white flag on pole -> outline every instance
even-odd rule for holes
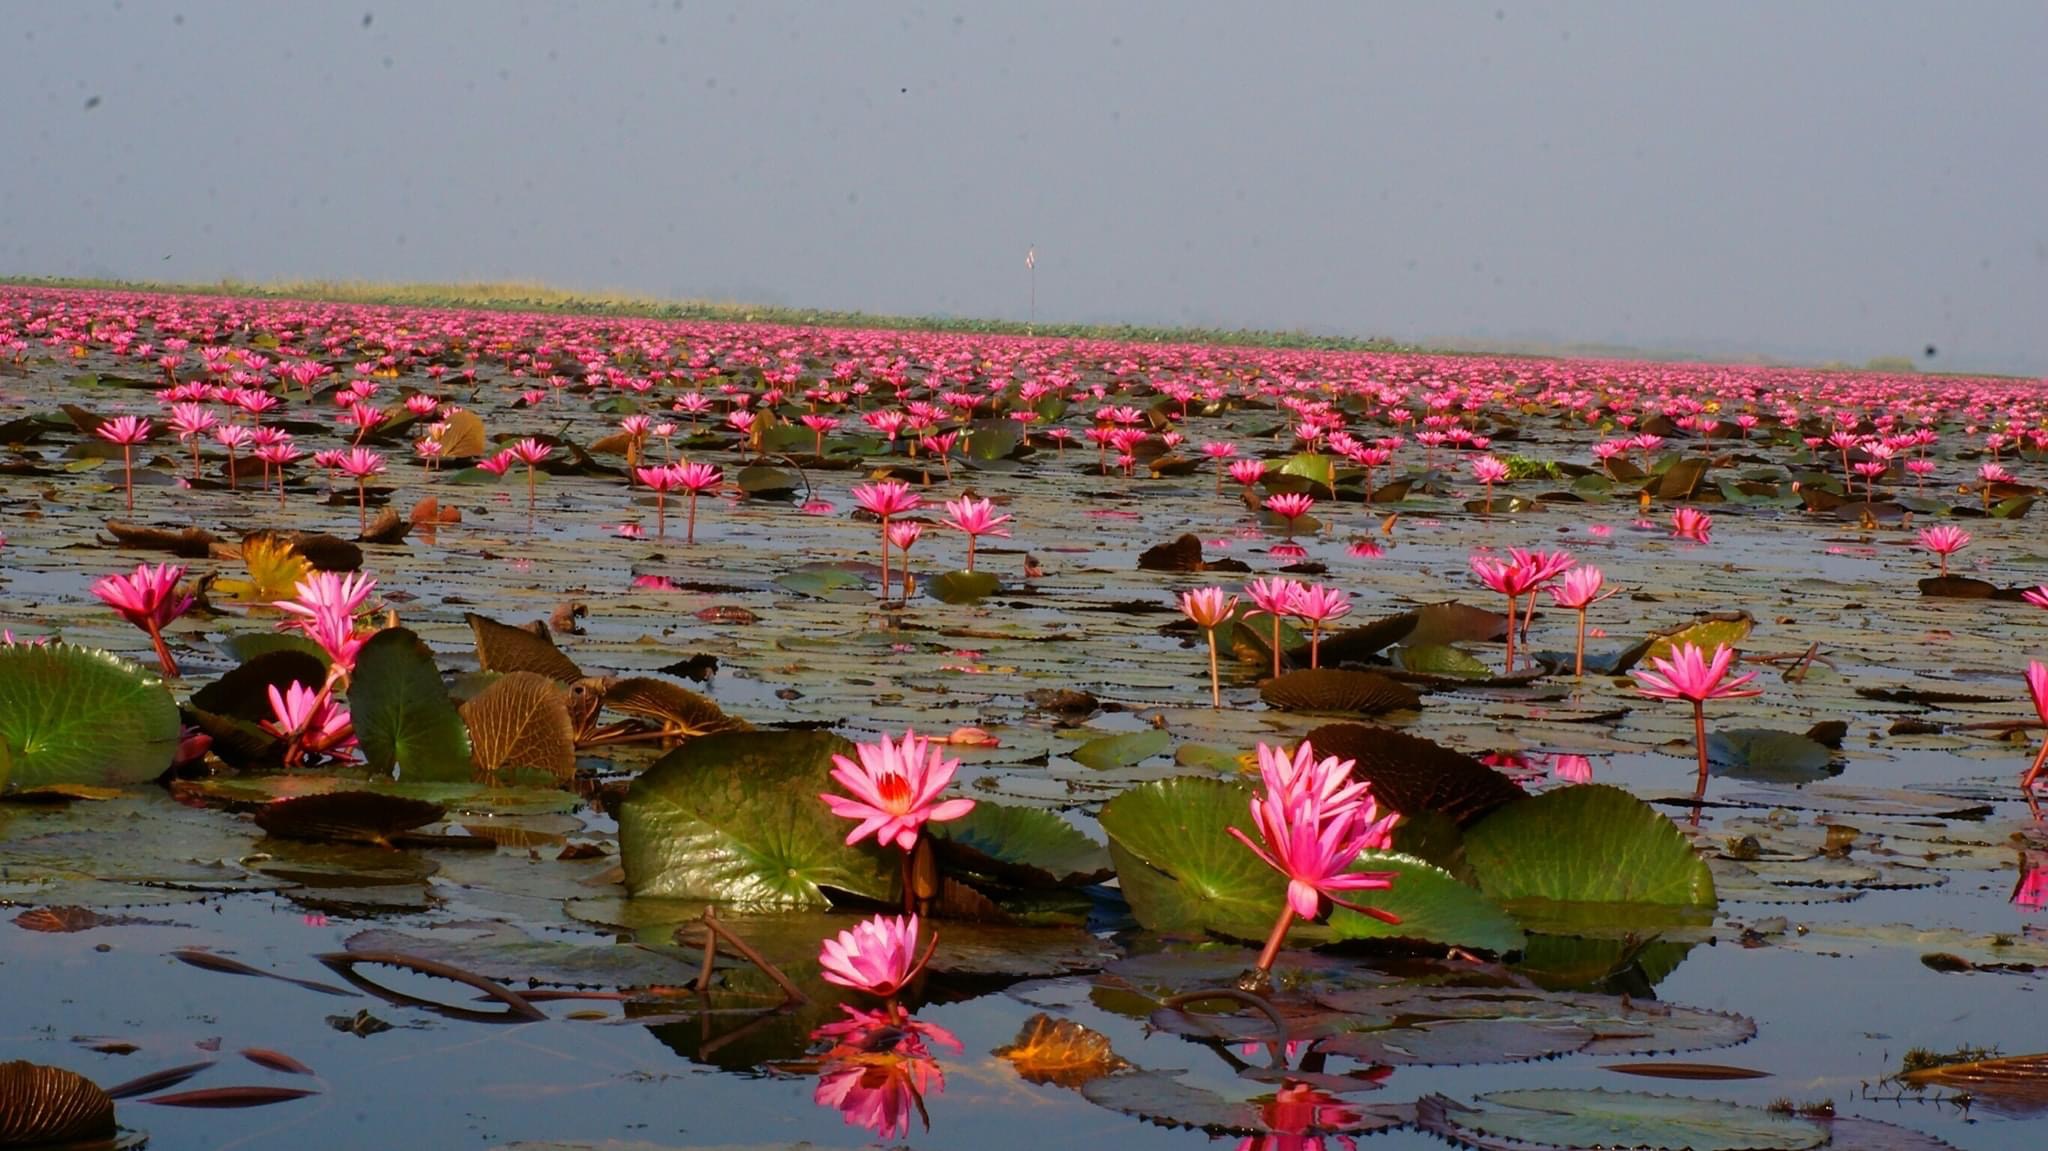
[[[1035,246],[1027,249],[1027,254],[1025,258],[1025,265],[1028,271],[1035,268]]]

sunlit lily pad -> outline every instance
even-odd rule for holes
[[[956,867],[1030,885],[1073,885],[1098,882],[1113,874],[1113,865],[1105,847],[1050,811],[981,801],[964,818],[928,826],[943,857]]]
[[[1172,736],[1164,729],[1147,729],[1140,731],[1104,736],[1086,742],[1069,753],[1074,760],[1084,766],[1100,770],[1130,766],[1165,752],[1172,746]]]
[[[1669,819],[1625,791],[1607,785],[1591,784],[1550,791],[1496,811],[1465,830],[1466,858],[1482,889],[1511,910],[1524,906],[1551,919],[1625,923],[1640,918],[1638,908],[1711,908],[1716,904],[1713,880],[1707,865]],[[1598,905],[1565,911],[1556,905]]]
[[[876,900],[892,899],[900,868],[893,852],[885,855],[870,839],[851,847],[843,841],[852,824],[831,814],[818,796],[838,789],[830,774],[832,754],[852,754],[852,745],[828,732],[726,732],[694,740],[664,757],[640,777],[618,813],[621,854],[627,888],[635,895],[707,900],[753,906],[820,907],[832,902],[828,890]]]
[[[135,665],[102,652],[61,644],[40,645],[0,645],[0,742],[7,746],[0,789],[20,789],[62,784],[121,785],[154,779],[170,765],[181,734],[178,711],[162,681]]]

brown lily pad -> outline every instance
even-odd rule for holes
[[[0,1062],[0,1147],[28,1147],[109,1139],[116,1134],[113,1098],[90,1080],[69,1070],[22,1061]]]
[[[1439,812],[1463,826],[1504,804],[1524,799],[1525,793],[1505,776],[1471,757],[1423,738],[1392,729],[1355,724],[1334,724],[1313,729],[1306,737],[1319,754],[1355,760],[1354,778],[1370,782],[1378,802],[1402,813]]]
[[[1281,710],[1311,712],[1335,712],[1374,715],[1420,707],[1420,697],[1413,689],[1378,673],[1338,668],[1317,668],[1289,672],[1261,683],[1260,696],[1268,705]]]

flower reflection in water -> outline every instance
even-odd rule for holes
[[[884,1140],[908,1134],[913,1113],[927,1131],[930,1124],[923,1097],[944,1091],[944,1075],[930,1048],[935,1044],[957,1053],[963,1050],[961,1042],[945,1028],[920,1021],[893,1005],[869,1012],[842,1004],[846,1019],[814,1029],[810,1038],[826,1048],[813,1063],[819,1078],[812,1097],[817,1104],[839,1110],[846,1125],[867,1128]]]
[[[1259,1102],[1260,1118],[1269,1133],[1243,1138],[1237,1146],[1237,1151],[1323,1151],[1331,1146],[1353,1151],[1356,1141],[1347,1136],[1325,1134],[1333,1131],[1356,1130],[1366,1121],[1363,1115],[1331,1094],[1301,1083],[1291,1083],[1283,1086],[1275,1096]]]
[[[2048,908],[2048,853],[2027,852],[2022,855],[2020,867],[2020,877],[2010,898],[2011,904],[2029,911],[2041,911]]]

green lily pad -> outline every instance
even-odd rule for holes
[[[1109,801],[1100,813],[1123,893],[1140,924],[1155,931],[1207,931],[1243,939],[1261,939],[1271,928],[1282,906],[1287,881],[1225,830],[1250,828],[1249,789],[1231,782],[1199,778],[1178,778],[1139,785]],[[1513,921],[1484,895],[1423,860],[1391,853],[1366,853],[1354,870],[1395,872],[1391,889],[1356,893],[1356,901],[1390,911],[1403,921],[1395,926],[1339,907],[1325,926],[1298,925],[1289,936],[1299,942],[1395,937],[1503,952],[1518,948],[1523,936]]]
[[[0,744],[6,745],[7,759],[0,762],[0,788],[30,788],[54,785],[117,786],[154,779],[170,765],[179,742],[180,722],[177,708],[163,682],[136,665],[101,651],[54,643],[46,645],[0,645]]]
[[[982,571],[951,571],[928,577],[923,584],[927,593],[947,604],[969,604],[977,602],[999,589],[999,580],[993,573]]]
[[[817,565],[804,567],[778,575],[773,582],[784,589],[814,598],[837,602],[863,602],[874,597],[863,574],[848,568],[832,565]]]
[[[299,631],[283,632],[247,632],[226,636],[216,644],[223,652],[241,663],[248,663],[267,653],[283,650],[298,651],[317,658],[324,669],[330,661],[327,653],[313,640]]]
[[[1052,812],[1042,809],[1000,804],[982,800],[961,819],[926,825],[940,853],[956,866],[1012,882],[1034,886],[1076,885],[1099,882],[1114,873],[1106,848]]]
[[[1717,905],[1711,871],[1671,820],[1621,788],[1590,784],[1554,790],[1498,809],[1465,830],[1465,857],[1482,890],[1528,922],[1533,918],[1588,924],[1625,924],[1642,918],[1642,908],[1711,908]]]
[[[1804,783],[1826,778],[1833,774],[1833,753],[1826,747],[1803,734],[1765,729],[1736,729],[1710,732],[1706,749],[1709,761],[1718,775],[1761,782]]]
[[[1818,1121],[1720,1101],[1605,1090],[1537,1089],[1494,1092],[1480,1097],[1470,1107],[1439,1096],[1428,1097],[1418,1105],[1418,1126],[1465,1146],[1501,1147],[1512,1141],[1517,1148],[1629,1148],[1638,1151],[1805,1151],[1828,1142],[1829,1130]]]
[[[880,902],[893,899],[900,865],[895,853],[881,851],[870,838],[850,847],[844,841],[853,824],[832,814],[818,796],[838,789],[829,774],[832,754],[851,754],[852,745],[831,733],[810,731],[726,732],[698,738],[665,756],[639,778],[618,812],[620,847],[627,889],[634,895],[776,907],[822,907],[832,903],[828,889]]]
[[[468,781],[473,775],[469,734],[461,715],[450,699],[429,650],[410,629],[394,628],[378,632],[361,649],[349,684],[349,705],[357,738],[370,769],[382,773],[398,769],[399,778],[409,781]]]
[[[1421,646],[1404,646],[1398,649],[1401,666],[1407,671],[1430,675],[1466,679],[1490,679],[1495,673],[1491,668],[1473,656],[1453,646],[1440,644]]]
[[[1706,617],[1694,623],[1652,636],[1649,646],[1642,654],[1642,659],[1669,659],[1680,644],[1697,645],[1703,652],[1710,653],[1718,646],[1738,648],[1749,635],[1755,620],[1746,612],[1736,612]],[[1617,674],[1628,669],[1616,668]]]
[[[1304,452],[1299,453],[1283,462],[1277,470],[1279,474],[1303,478],[1325,489],[1331,489],[1334,479],[1334,470],[1331,457],[1318,453]]]
[[[1099,770],[1106,770],[1130,766],[1167,751],[1172,745],[1171,734],[1162,729],[1149,728],[1141,731],[1099,737],[1083,744],[1070,753],[1071,758],[1084,766]]]

